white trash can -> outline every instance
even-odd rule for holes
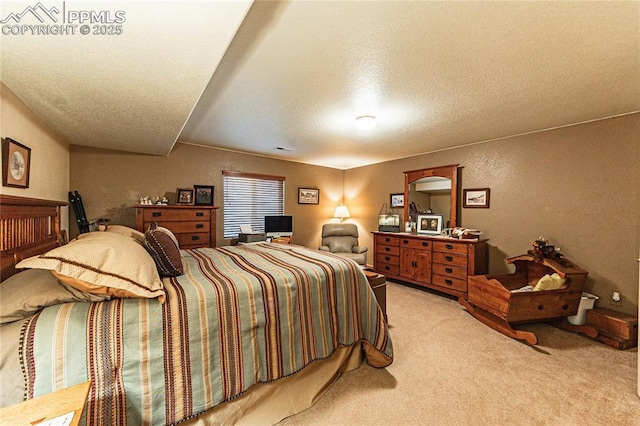
[[[586,324],[586,313],[588,309],[593,309],[595,302],[600,298],[592,294],[583,291],[576,315],[568,316],[567,319],[571,324],[576,325],[582,325]]]

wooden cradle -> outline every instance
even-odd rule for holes
[[[459,303],[465,307],[470,314],[493,329],[515,339],[523,340],[535,346],[537,338],[533,332],[512,329],[511,324],[557,320],[555,324],[566,330],[587,334],[591,338],[598,334],[592,327],[571,325],[565,318],[576,314],[581,298],[587,272],[565,258],[559,257],[540,257],[531,252],[528,254],[510,258],[506,261],[515,265],[516,269],[515,273],[502,275],[481,275],[469,277],[467,299],[459,298]],[[558,289],[552,290],[512,292],[528,285],[534,286],[543,275],[556,273],[567,281]]]

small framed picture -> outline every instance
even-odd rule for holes
[[[476,188],[474,189],[463,189],[463,208],[489,208],[490,198],[490,188]]]
[[[319,204],[319,189],[307,188],[298,188],[298,204]]]
[[[393,208],[397,208],[404,207],[404,193],[397,193],[395,194],[390,194],[390,207]]]
[[[177,188],[176,193],[176,204],[181,205],[193,205],[194,201],[194,189],[190,188]]]
[[[212,206],[214,203],[214,186],[200,185],[194,185],[195,197],[194,205],[199,206]]]
[[[12,187],[25,188],[29,188],[30,159],[31,149],[24,145],[10,138],[4,138],[2,142],[3,182],[3,186]]]
[[[438,235],[442,232],[443,226],[443,215],[417,215],[417,232],[423,234]]]

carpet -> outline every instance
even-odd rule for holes
[[[637,348],[620,351],[582,336],[564,331],[545,324],[530,324],[519,327],[536,333],[539,343],[535,347],[509,338],[489,328],[472,317],[453,298],[391,282],[387,286],[387,311],[394,348],[394,363],[385,369],[376,369],[364,364],[358,369],[344,374],[314,406],[303,412],[283,420],[282,425],[640,425],[640,399],[637,394]]]

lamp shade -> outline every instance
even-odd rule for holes
[[[345,217],[346,218],[350,217],[350,214],[346,205],[340,204],[342,205],[337,206],[333,216],[334,218],[338,218],[342,221]]]

